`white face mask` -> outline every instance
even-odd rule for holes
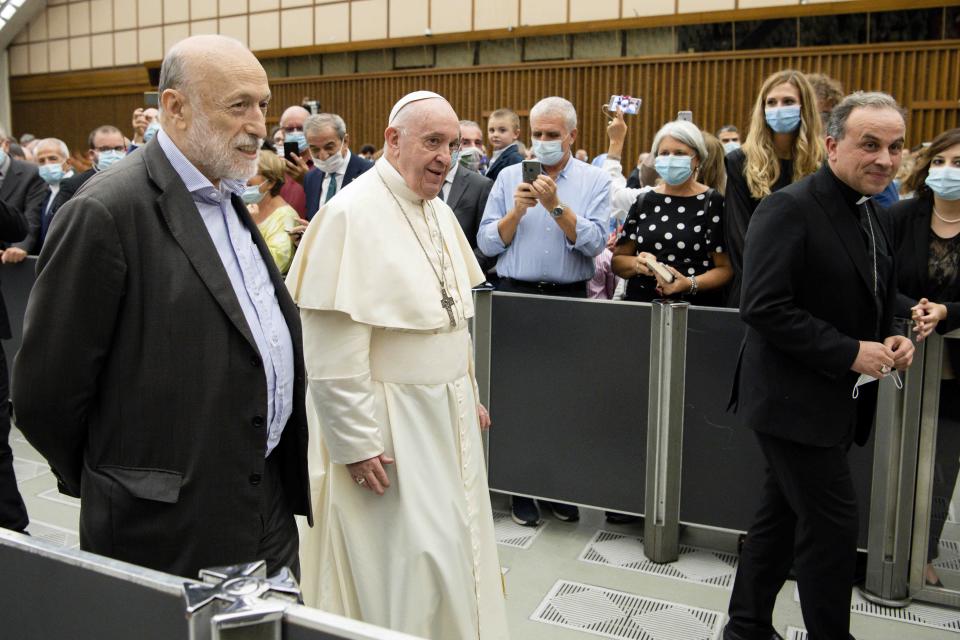
[[[314,163],[322,172],[329,174],[334,174],[339,173],[346,159],[343,154],[344,145],[342,143],[340,148],[325,160],[315,160]]]
[[[852,398],[857,399],[859,395],[859,387],[863,385],[878,381],[878,378],[865,374],[861,374],[854,387],[852,394]],[[892,375],[897,389],[903,389],[903,383],[897,371],[893,370],[888,375]]]

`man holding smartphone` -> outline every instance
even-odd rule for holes
[[[532,147],[537,159],[506,167],[499,175],[488,198],[478,236],[478,246],[485,255],[498,258],[496,270],[500,280],[498,290],[542,295],[587,298],[586,284],[594,276],[594,258],[604,250],[610,210],[610,177],[600,169],[573,159],[571,149],[577,138],[577,114],[572,104],[561,96],[541,99],[530,111]],[[540,521],[539,512],[531,499],[514,497],[513,520],[522,525],[534,526]],[[576,507],[548,502],[556,518],[566,521],[575,521],[580,517]]]

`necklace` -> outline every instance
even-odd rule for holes
[[[960,223],[960,218],[955,219],[951,219],[945,218],[937,211],[935,207],[932,210],[935,217],[947,224],[955,224]]]
[[[440,268],[439,272],[431,260],[429,253],[399,200],[389,187],[377,168],[377,175],[395,201],[425,256],[437,280],[441,290],[441,306],[447,313],[451,328],[455,328],[456,320],[453,311],[455,299],[449,294],[445,274],[445,263],[444,244],[438,218],[432,204],[430,206],[433,218],[440,238],[438,247],[430,238],[430,243],[437,255]],[[420,208],[423,212],[423,204]]]

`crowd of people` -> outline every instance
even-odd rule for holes
[[[868,435],[877,384],[852,398],[854,387],[910,367],[914,344],[891,328],[895,316],[912,319],[916,340],[960,326],[960,129],[908,150],[904,112],[888,94],[843,91],[831,78],[784,69],[764,79],[743,130],[730,123],[711,134],[685,118],[664,123],[626,176],[624,152],[629,115],[610,113],[607,150],[593,159],[578,145],[578,115],[572,103],[556,95],[530,105],[528,132],[513,109],[497,108],[484,127],[458,116],[443,96],[423,90],[400,98],[386,120],[384,144],[352,150],[348,123],[339,115],[289,105],[272,133],[265,126],[270,90],[263,69],[247,48],[223,36],[196,36],[171,48],[161,70],[158,107],[135,110],[130,138],[112,124],[95,127],[81,156],[56,138],[6,138],[0,149],[0,234],[3,264],[40,256],[14,372],[12,397],[18,426],[50,463],[63,492],[82,498],[81,545],[88,550],[182,575],[257,558],[300,575],[308,604],[428,638],[508,638],[480,433],[492,422],[477,393],[467,321],[474,314],[470,289],[488,280],[501,292],[645,302],[666,298],[738,308],[747,327],[730,404],[756,433],[770,467],[757,520],[746,536],[724,636],[728,640],[776,639],[771,617],[776,596],[793,567],[811,638],[848,638],[858,514],[845,452]],[[23,532],[29,523],[10,468],[8,403],[0,403],[2,526]],[[535,527],[547,508],[559,521],[577,521],[577,506],[513,498],[513,520]],[[960,439],[946,428],[937,452],[948,496],[960,467]],[[942,409],[955,420],[957,355],[944,362]],[[934,559],[942,523],[931,532],[930,560]],[[312,525],[296,530],[294,513]],[[612,523],[635,518],[608,512]]]

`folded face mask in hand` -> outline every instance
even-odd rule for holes
[[[878,381],[880,379],[866,374],[861,374],[854,387],[852,393],[852,398],[857,399],[859,395],[859,387],[866,384]],[[897,389],[903,389],[903,383],[897,371],[893,370],[888,375],[892,375]]]

